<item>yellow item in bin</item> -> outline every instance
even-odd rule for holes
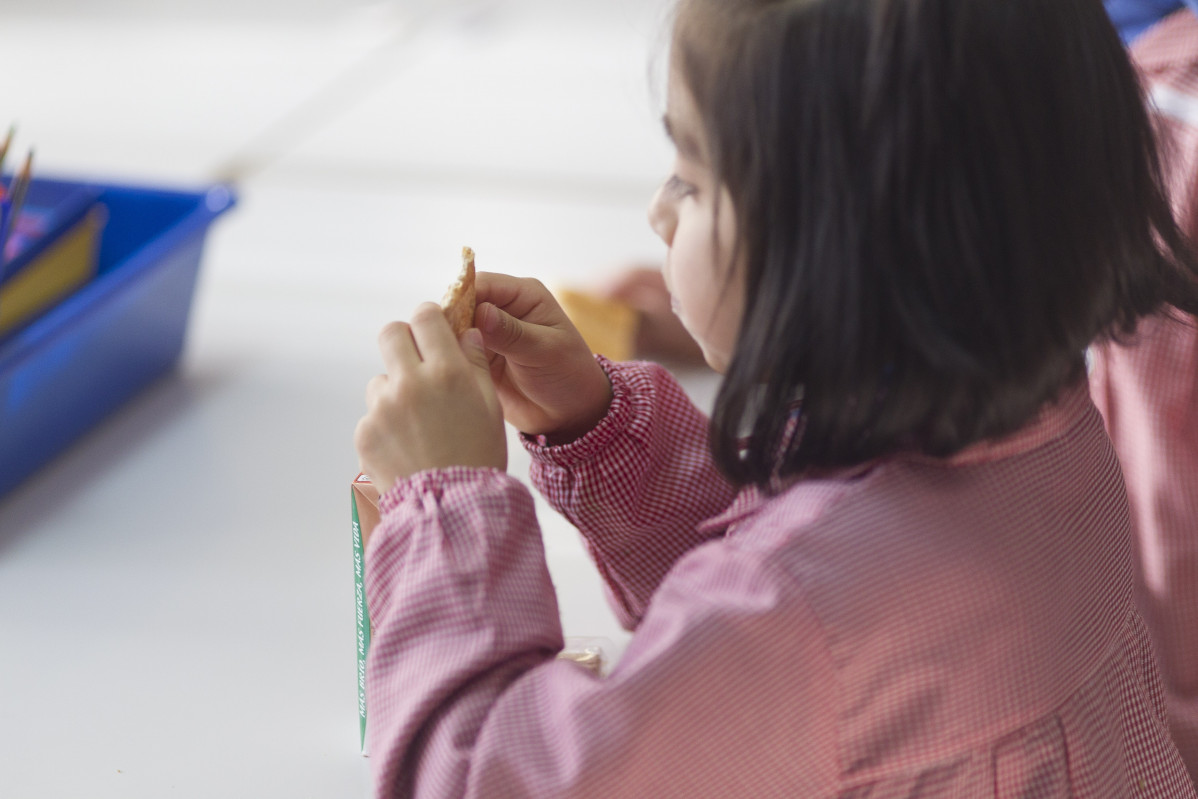
[[[600,354],[614,361],[625,361],[634,358],[639,318],[637,312],[630,306],[622,302],[571,289],[560,289],[554,292],[563,310],[580,332],[592,352]]]
[[[91,279],[95,273],[100,235],[107,218],[104,207],[96,205],[45,249],[38,257],[0,285],[0,337],[33,318]]]

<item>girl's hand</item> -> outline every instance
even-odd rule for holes
[[[387,373],[371,379],[366,392],[367,412],[355,429],[354,441],[362,469],[383,494],[398,480],[427,469],[460,466],[506,468],[506,440],[501,409],[489,373],[488,361],[478,331],[468,330],[458,342],[438,305],[426,302],[415,311],[411,323],[393,322],[380,331],[379,346]]]
[[[681,365],[702,366],[706,364],[702,349],[686,329],[673,310],[672,303],[660,266],[635,266],[622,269],[607,286],[600,289],[599,294],[622,302],[631,307],[639,314],[634,351],[638,357],[663,358]]]
[[[506,420],[524,434],[545,434],[553,445],[571,442],[593,428],[606,414],[612,395],[610,382],[583,339],[551,294],[539,281],[481,272],[477,276],[477,306],[475,320],[490,354],[490,371]]]

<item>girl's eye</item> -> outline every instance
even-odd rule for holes
[[[691,195],[695,193],[696,189],[693,185],[686,182],[681,179],[676,175],[671,175],[667,180],[664,187],[666,192],[671,198],[680,199]]]

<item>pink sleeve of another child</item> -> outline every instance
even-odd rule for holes
[[[552,506],[578,527],[606,585],[611,605],[625,627],[634,629],[664,576],[682,555],[720,532],[701,524],[725,511],[738,493],[716,468],[708,447],[708,420],[663,367],[646,363],[613,363],[600,359],[613,384],[614,399],[606,418],[590,433],[570,445],[544,448],[531,441],[525,442],[533,460],[530,479]]]
[[[1152,631],[1168,693],[1170,721],[1174,737],[1192,775],[1198,780],[1198,327],[1191,318],[1146,319],[1129,346],[1107,345],[1094,348],[1091,383],[1094,400],[1103,414],[1125,474],[1137,540],[1142,609]],[[1132,52],[1144,76],[1166,140],[1166,166],[1176,214],[1185,233],[1198,243],[1198,18],[1186,9],[1165,20],[1138,40]]]

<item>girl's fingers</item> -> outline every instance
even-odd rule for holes
[[[481,331],[476,328],[470,328],[463,333],[459,340],[460,349],[469,363],[485,372],[489,372],[490,364],[490,357],[487,352]]]
[[[414,311],[410,324],[411,334],[422,361],[448,359],[453,360],[462,357],[459,343],[440,306],[431,302],[422,304]]]
[[[515,317],[536,323],[543,323],[551,317],[550,309],[557,305],[548,289],[538,280],[527,278],[518,278],[498,273],[479,272],[476,276],[477,301],[480,306],[485,303],[493,305]]]
[[[388,381],[387,376],[380,374],[371,379],[366,386],[366,404],[367,408],[373,407],[377,399],[381,394]]]
[[[476,290],[478,303],[487,302],[503,307],[508,307],[520,299],[524,279],[500,273],[480,272],[476,272]]]
[[[507,357],[523,360],[542,352],[545,348],[545,328],[524,322],[497,306],[488,303],[478,305],[476,321],[484,339],[486,347],[493,352]]]
[[[428,358],[451,358],[460,353],[460,348],[440,306],[434,303],[424,303],[415,310],[410,323],[392,322],[385,326],[379,334],[379,347],[387,374],[396,375],[415,369]]]
[[[420,364],[421,358],[408,324],[401,322],[393,322],[388,324],[380,331],[378,339],[379,348],[384,366],[388,374],[397,375],[416,367]]]

